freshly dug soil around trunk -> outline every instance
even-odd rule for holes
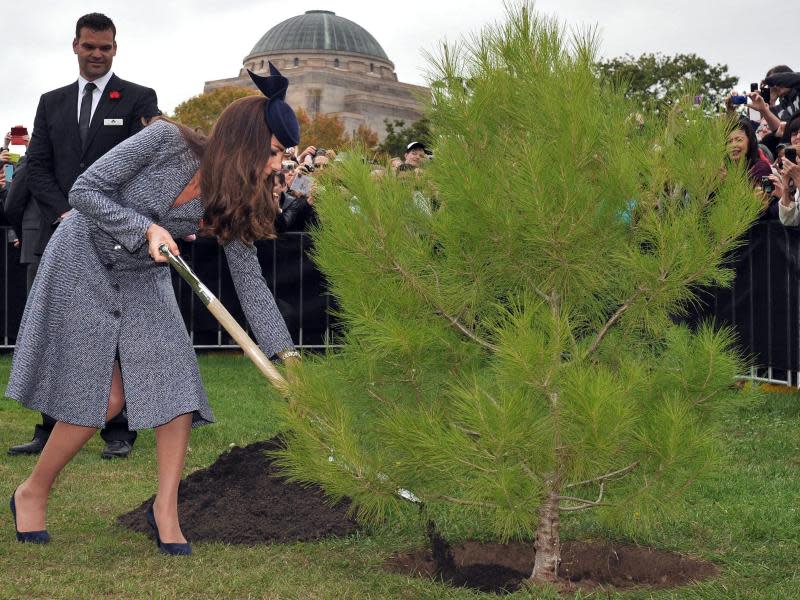
[[[190,542],[217,541],[234,544],[254,544],[268,542],[310,541],[333,536],[346,536],[357,530],[357,524],[345,514],[348,506],[345,502],[331,507],[321,489],[315,486],[308,487],[286,482],[265,452],[281,448],[279,438],[256,443],[243,448],[236,447],[224,454],[208,468],[194,472],[179,484],[179,511],[183,533]],[[136,531],[147,533],[151,532],[145,518],[145,512],[152,502],[151,498],[132,511],[119,517],[119,523]]]
[[[602,586],[625,588],[637,587],[669,588],[683,585],[717,576],[718,568],[711,563],[690,558],[674,553],[643,547],[594,542],[568,542],[562,543],[562,561],[559,567],[559,587],[565,592],[590,589]],[[515,592],[531,574],[534,562],[535,551],[532,542],[503,544],[468,541],[451,547],[438,534],[431,537],[432,549],[425,549],[392,557],[383,566],[389,572],[437,579],[455,587],[466,587],[499,594]]]

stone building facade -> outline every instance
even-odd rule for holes
[[[384,120],[404,120],[407,127],[422,116],[424,98],[429,92],[428,88],[399,82],[392,63],[375,38],[362,27],[329,11],[312,10],[278,24],[267,32],[244,59],[242,68],[237,77],[205,82],[204,93],[225,86],[253,87],[246,69],[259,74],[267,74],[269,60],[290,80],[287,101],[291,106],[304,109],[310,114],[320,113],[340,117],[348,133],[355,131],[359,125],[366,125],[375,131],[382,141],[386,135]]]

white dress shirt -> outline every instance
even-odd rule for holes
[[[101,99],[108,82],[113,75],[113,71],[109,71],[107,74],[93,81],[97,88],[93,91],[90,122]],[[80,110],[84,89],[88,81],[79,75],[78,82],[78,97],[76,118],[79,123],[80,120]]]

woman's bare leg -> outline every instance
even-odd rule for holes
[[[160,539],[164,543],[187,543],[181,531],[178,516],[178,488],[182,473],[189,439],[192,419],[192,414],[188,413],[177,417],[168,423],[155,429],[158,465],[158,490],[154,503],[154,514],[158,526]]]
[[[56,477],[98,429],[57,422],[31,474],[17,489],[15,496],[17,515],[17,529],[22,532],[46,530],[46,511],[49,494]],[[119,364],[114,364],[106,418],[108,420],[120,412],[124,404],[124,398]]]

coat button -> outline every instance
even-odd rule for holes
[[[120,289],[120,285],[117,283],[113,283],[112,285],[112,289],[116,291],[119,291]]]
[[[119,318],[121,317],[121,313],[119,310],[115,310],[113,313],[113,315],[115,318]]]
[[[105,267],[108,270],[112,270],[114,265],[112,264],[114,263],[107,263],[106,262]]]
[[[85,163],[81,162],[79,165],[79,166],[81,169],[85,168]]]

